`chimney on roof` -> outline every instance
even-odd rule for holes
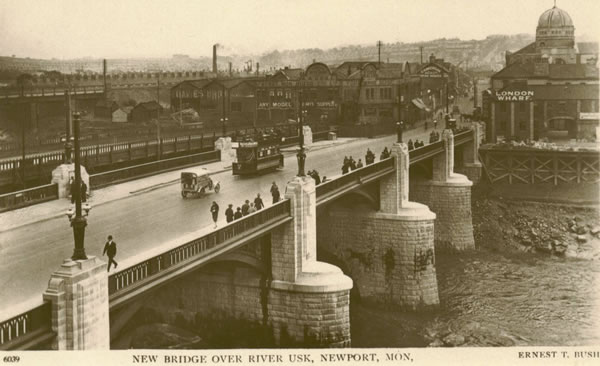
[[[217,71],[217,44],[214,44],[213,47],[213,67],[212,65],[213,70],[212,70],[216,75]]]
[[[232,63],[231,61],[227,64],[229,64],[229,76],[232,77]]]
[[[256,64],[256,74],[257,76],[259,75],[260,65],[258,61]]]

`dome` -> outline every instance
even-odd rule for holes
[[[573,23],[569,14],[565,11],[556,7],[554,7],[545,11],[540,17],[538,23],[538,27],[547,28],[573,26]]]

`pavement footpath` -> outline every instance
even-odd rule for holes
[[[200,168],[207,168],[212,176],[232,169],[229,162],[220,161],[171,171],[114,185],[109,186],[91,191],[88,201],[93,208],[113,201],[135,196],[170,185],[179,183],[181,173]],[[20,227],[66,215],[67,210],[73,206],[68,199],[62,198],[6,212],[0,214],[0,232],[8,231]],[[360,138],[339,138],[335,140],[317,141],[306,148],[310,151],[314,151],[353,142]],[[285,155],[296,153],[297,147],[287,147],[280,150]]]

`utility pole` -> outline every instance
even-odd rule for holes
[[[160,106],[160,77],[161,71],[159,71],[157,79],[157,102]]]
[[[66,117],[65,126],[65,163],[70,165],[71,161],[72,146],[71,141],[71,99],[69,89],[65,89],[65,106],[66,112],[65,119]]]
[[[22,138],[21,145],[22,143],[22,153],[21,168],[21,172],[23,187],[23,189],[26,189],[25,170],[26,160],[26,156],[25,149],[26,151],[25,145],[26,141],[25,136],[25,120],[24,118],[21,126]]]

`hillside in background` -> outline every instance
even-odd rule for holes
[[[381,52],[381,61],[386,62],[420,61],[421,51],[420,47],[423,47],[423,57],[425,61],[431,53],[454,64],[461,63],[463,67],[498,70],[503,67],[505,50],[515,51],[534,41],[534,36],[527,34],[521,34],[512,36],[498,35],[492,35],[483,40],[440,39],[421,43],[401,43],[383,44]],[[348,60],[378,60],[378,50],[375,44],[371,46],[360,46],[352,45],[325,50],[317,49],[310,49],[275,51],[261,55],[258,59],[262,66],[273,67],[288,65],[303,67],[316,60],[328,64],[339,64]]]
[[[534,41],[533,35],[528,34],[508,35],[492,35],[482,40],[439,39],[420,43],[383,43],[381,51],[381,61],[388,62],[420,61],[422,46],[424,61],[431,54],[455,64],[460,64],[462,68],[485,70],[499,70],[503,67],[505,50],[515,51]],[[324,50],[320,49],[276,50],[261,54],[249,55],[231,54],[227,48],[218,50],[218,66],[221,71],[228,71],[230,61],[234,71],[245,71],[251,63],[252,71],[256,71],[256,62],[260,63],[260,72],[281,68],[285,66],[304,67],[315,61],[333,65],[348,61],[370,60],[377,61],[378,51],[374,41],[372,45],[349,45]],[[100,73],[102,69],[102,60],[98,59],[48,60],[0,56],[0,80],[9,80],[15,78],[17,73],[56,70],[67,74],[90,72]],[[212,67],[212,59],[208,57],[193,58],[187,55],[174,55],[170,58],[108,59],[108,70],[112,73],[136,71],[182,71],[197,70],[209,71]]]

